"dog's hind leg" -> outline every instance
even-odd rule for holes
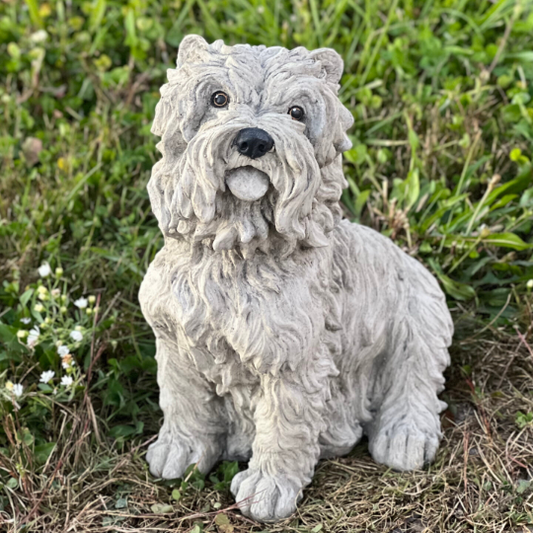
[[[158,383],[160,388],[160,405],[164,414],[164,422],[157,441],[150,446],[146,458],[150,466],[150,471],[154,476],[170,479],[182,477],[187,467],[195,463],[201,472],[207,473],[222,455],[225,439],[226,427],[225,414],[220,398],[216,396],[214,389],[196,369],[187,356],[173,342],[157,338]]]
[[[447,314],[442,316],[442,331],[428,329],[428,324],[422,324],[416,320],[418,313],[425,310],[411,310],[409,315],[400,320],[394,329],[389,357],[376,361],[374,376],[375,381],[372,394],[371,410],[374,414],[373,420],[364,428],[369,437],[370,453],[376,461],[401,471],[420,469],[435,458],[441,435],[439,414],[447,404],[438,400],[437,394],[444,388],[443,371],[449,362],[447,347],[449,343],[446,339],[450,334],[450,327]]]
[[[324,420],[325,404],[329,396],[329,381],[337,372],[330,360],[324,357],[302,362],[298,369],[281,371],[277,375],[265,374],[261,377],[261,392],[255,403],[254,419],[256,424],[256,433],[252,448],[252,456],[247,470],[239,473],[233,480],[231,489],[243,513],[259,521],[281,520],[293,513],[302,495],[302,489],[310,482],[320,455],[319,435],[326,427]]]

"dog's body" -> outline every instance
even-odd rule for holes
[[[250,460],[248,469],[235,477],[231,488],[244,513],[262,521],[282,518],[292,513],[320,458],[346,454],[366,433],[374,460],[401,470],[419,468],[434,458],[440,437],[439,400],[452,332],[451,319],[438,284],[423,266],[375,231],[342,220],[338,203],[344,182],[340,153],[351,145],[343,133],[353,120],[335,96],[343,64],[334,51],[237,46],[228,48],[220,42],[209,45],[193,35],[181,43],[177,71],[169,71],[170,83],[164,87],[152,131],[162,136],[163,159],[155,165],[149,187],[152,204],[165,237],[165,245],[149,268],[139,294],[143,312],[157,337],[158,378],[165,421],[157,442],[151,446],[147,457],[153,475],[177,479],[192,462],[206,472],[220,459]]]

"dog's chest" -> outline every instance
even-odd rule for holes
[[[190,345],[203,352],[205,361],[202,367],[214,366],[210,373],[224,373],[229,364],[238,381],[249,382],[248,376],[235,371],[234,364],[239,364],[260,372],[273,370],[304,356],[317,342],[324,327],[326,314],[319,284],[302,268],[287,270],[272,262],[250,262],[231,267],[222,263],[199,264],[174,276],[172,290],[177,300],[177,317],[181,328]]]

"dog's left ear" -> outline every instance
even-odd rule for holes
[[[344,68],[344,64],[340,55],[334,50],[330,48],[322,48],[310,52],[310,57],[315,60],[319,61],[326,73],[326,77],[328,82],[336,84],[340,81]]]

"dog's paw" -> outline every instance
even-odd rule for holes
[[[296,509],[297,502],[301,499],[302,493],[300,485],[282,477],[274,477],[263,474],[259,470],[249,469],[237,474],[233,479],[231,486],[231,490],[242,513],[247,516],[261,522],[275,521],[289,517]]]
[[[403,424],[399,427],[385,428],[378,430],[375,436],[370,439],[369,448],[371,454],[375,461],[388,466],[399,471],[407,471],[419,469],[432,462],[435,457],[439,444],[439,434],[429,434],[422,431],[414,425],[410,426]]]
[[[149,464],[151,474],[156,477],[167,479],[174,479],[182,477],[189,465],[196,464],[198,469],[203,473],[207,473],[212,467],[218,459],[220,454],[212,443],[199,441],[194,443],[166,435],[160,436],[156,442],[150,445],[146,455],[146,459]]]

